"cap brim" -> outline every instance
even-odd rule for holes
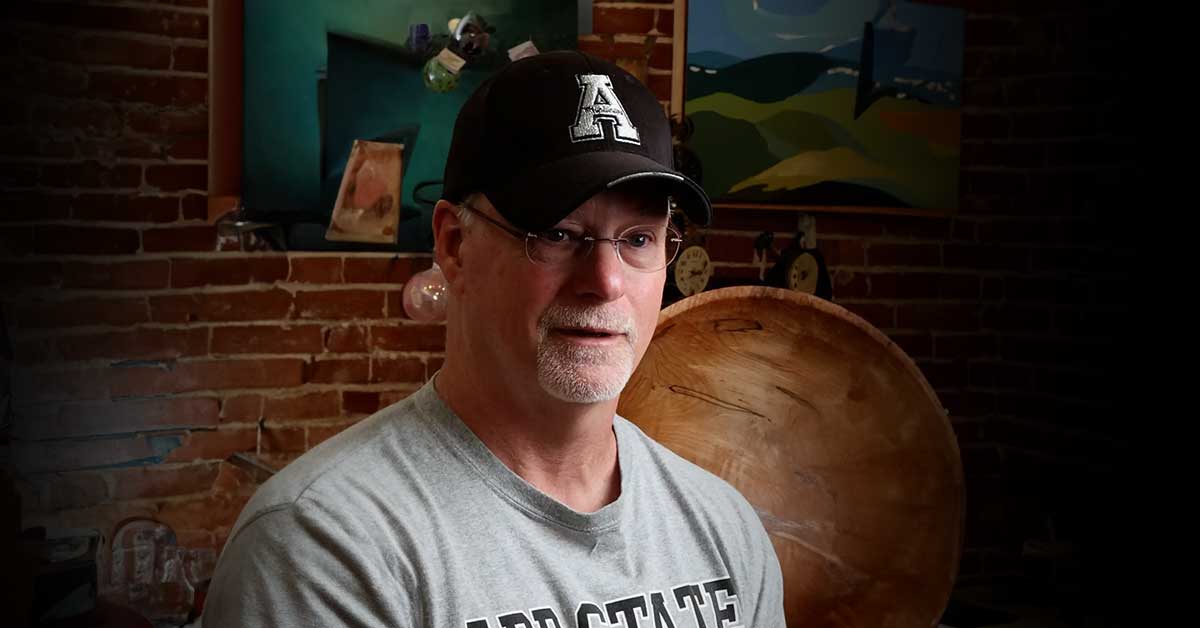
[[[647,157],[631,153],[606,151],[577,154],[548,163],[505,181],[501,181],[483,190],[497,210],[511,223],[520,228],[535,231],[552,227],[599,191],[633,181],[661,180],[665,191],[670,194],[692,222],[706,226],[711,220],[711,204],[704,190],[690,179]]]

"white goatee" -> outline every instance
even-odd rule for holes
[[[560,305],[550,305],[538,321],[537,375],[539,383],[551,396],[564,401],[576,403],[592,403],[614,399],[620,394],[633,372],[638,332],[631,319],[623,313],[600,306],[569,307]],[[624,334],[622,343],[612,346],[589,346],[576,344],[549,333],[556,328],[588,328],[608,330]]]

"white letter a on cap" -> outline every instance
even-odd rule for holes
[[[570,127],[571,142],[579,142],[602,139],[605,133],[600,121],[605,120],[610,121],[615,134],[615,140],[640,145],[640,137],[637,129],[631,122],[615,93],[609,76],[600,74],[582,74],[577,76],[581,94],[574,125]]]

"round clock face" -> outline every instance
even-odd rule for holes
[[[819,275],[819,268],[816,258],[807,252],[798,256],[788,267],[787,284],[790,289],[811,294],[815,294],[817,287]]]
[[[683,296],[691,296],[704,290],[713,272],[712,266],[708,255],[705,249],[697,244],[686,248],[680,253],[674,268],[674,279],[677,287]]]

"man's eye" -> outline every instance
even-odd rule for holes
[[[651,246],[655,240],[653,233],[643,232],[639,232],[630,235],[625,238],[629,246],[636,248],[643,248]]]
[[[562,243],[572,239],[570,233],[561,229],[552,229],[539,233],[539,238],[551,243]]]

